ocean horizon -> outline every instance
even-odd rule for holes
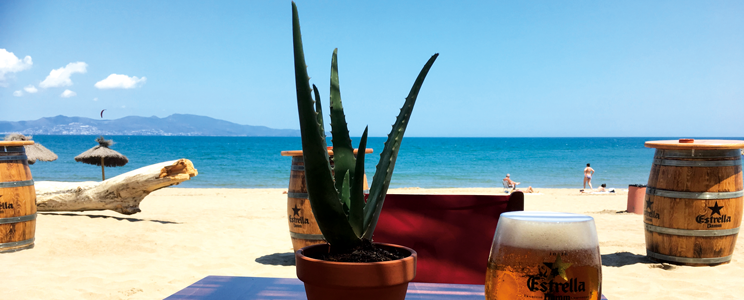
[[[501,181],[508,172],[512,179],[521,183],[518,187],[553,188],[582,188],[584,166],[589,162],[596,171],[591,184],[596,188],[603,183],[612,188],[627,188],[629,184],[646,184],[653,159],[654,149],[644,148],[644,142],[654,140],[677,140],[669,137],[627,137],[503,138],[406,137],[401,146],[390,188],[415,187],[428,188],[477,187],[502,187]],[[152,164],[184,158],[192,161],[199,175],[177,186],[185,188],[288,188],[291,158],[279,155],[281,151],[302,149],[300,137],[222,137],[200,136],[105,136],[116,143],[110,148],[128,157],[129,163],[122,167],[106,168],[106,179]],[[94,135],[35,135],[32,139],[58,154],[58,160],[51,162],[37,162],[30,167],[34,181],[101,181],[101,167],[77,162],[74,157],[96,145]],[[386,138],[370,137],[367,146],[375,150],[365,158],[365,171],[370,184]],[[700,138],[713,139],[740,140],[744,138]],[[358,144],[359,138],[353,138],[353,145]]]

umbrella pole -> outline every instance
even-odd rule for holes
[[[104,162],[104,157],[101,157],[101,161],[102,175],[102,181],[106,180],[105,179]]]

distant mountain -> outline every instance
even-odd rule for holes
[[[27,135],[145,135],[168,136],[300,136],[300,130],[282,129],[274,129],[263,126],[242,125],[226,121],[203,116],[184,114],[174,114],[165,118],[130,116],[112,120],[99,120],[81,117],[69,117],[60,115],[55,117],[47,117],[32,121],[20,121],[16,122],[0,121],[0,134],[18,132]]]

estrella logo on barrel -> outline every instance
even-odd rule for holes
[[[14,207],[13,203],[4,202],[0,202],[0,213],[4,211],[6,209],[14,209]],[[2,196],[1,194],[0,197]]]
[[[695,220],[699,224],[706,224],[706,228],[713,228],[722,227],[724,223],[730,223],[732,218],[724,213],[722,215],[721,211],[725,206],[719,206],[717,200],[714,205],[706,208],[711,209],[710,216],[702,215],[698,215]],[[719,215],[716,217],[713,215]]]
[[[647,198],[645,202],[646,202],[646,210],[644,211],[644,215],[646,218],[646,222],[651,222],[651,219],[660,219],[660,214],[651,208],[654,202],[653,200],[652,202],[650,198]]]
[[[298,204],[295,204],[294,208],[290,208],[293,210],[293,214],[288,216],[289,222],[293,224],[294,227],[301,227],[304,225],[310,224],[308,218],[305,218],[299,213],[303,210],[296,205]]]

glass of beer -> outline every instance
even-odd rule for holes
[[[496,230],[489,257],[485,285],[486,300],[507,299],[527,299],[562,300],[566,299],[601,300],[601,260],[595,226],[593,218],[585,215],[555,212],[535,212],[521,211],[501,214]]]

